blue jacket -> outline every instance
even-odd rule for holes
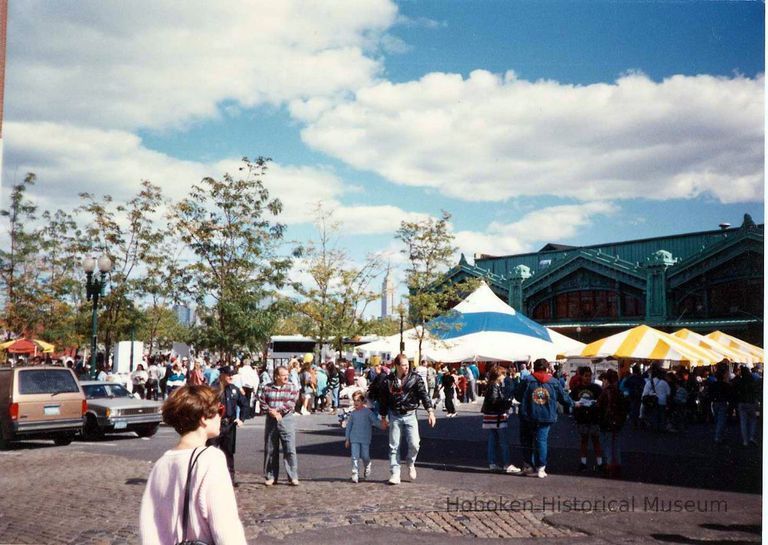
[[[573,407],[573,401],[565,392],[559,380],[546,373],[537,372],[523,377],[516,389],[515,398],[521,403],[519,413],[521,419],[535,423],[553,423],[557,421],[557,402],[566,407]]]
[[[369,408],[365,407],[358,410],[354,410],[350,413],[345,430],[345,437],[352,443],[370,444],[372,437],[372,425],[382,429],[383,423]]]

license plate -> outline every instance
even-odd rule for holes
[[[127,427],[127,422],[125,421],[117,421],[116,423],[115,421],[114,428],[115,430],[128,428]]]
[[[44,409],[44,415],[48,416],[59,415],[60,415],[60,407],[58,406],[45,406]]]

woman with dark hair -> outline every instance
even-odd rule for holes
[[[601,442],[607,465],[607,477],[620,478],[621,455],[620,432],[627,418],[629,402],[618,389],[618,374],[615,370],[609,369],[603,374],[603,389],[597,401]]]
[[[341,379],[339,370],[333,362],[330,362],[327,367],[328,381],[327,387],[331,396],[332,414],[336,415],[340,402],[339,398],[340,386],[340,381]]]
[[[446,417],[456,417],[456,412],[454,400],[456,395],[457,376],[455,369],[450,369],[443,375],[442,382],[442,386],[445,398],[445,408],[447,413]]]
[[[483,415],[482,428],[488,430],[487,447],[489,470],[494,471],[502,470],[508,473],[520,473],[520,469],[510,463],[511,457],[507,433],[508,412],[511,406],[511,399],[505,395],[503,383],[505,376],[504,370],[497,366],[493,366],[487,374],[487,387],[481,411]],[[501,467],[497,463],[496,448],[501,450]]]
[[[190,385],[177,388],[163,404],[163,420],[181,436],[175,448],[165,452],[152,469],[143,495],[140,513],[140,529],[142,545],[166,545],[186,540],[193,540],[220,545],[246,545],[244,531],[239,517],[235,497],[224,454],[218,449],[205,447],[207,440],[219,435],[221,420],[221,406],[217,391],[205,385]]]

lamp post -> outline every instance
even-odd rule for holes
[[[400,342],[399,346],[401,355],[405,352],[404,331],[404,310],[402,304],[398,308],[400,320]]]
[[[103,293],[106,282],[106,274],[111,271],[112,263],[107,255],[103,254],[98,259],[91,257],[86,257],[83,261],[83,268],[86,274],[86,290],[87,300],[92,302],[92,326],[91,349],[91,378],[96,378],[97,324],[97,314],[98,302]],[[99,273],[99,278],[95,278],[93,273],[98,265]]]

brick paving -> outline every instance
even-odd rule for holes
[[[392,529],[415,533],[472,538],[556,538],[584,536],[581,532],[545,522],[545,512],[506,511],[493,515],[493,524],[487,512],[449,512],[447,497],[471,497],[483,492],[408,482],[395,488],[376,481],[354,485],[338,480],[303,481],[301,487],[277,486],[267,489],[261,485],[257,475],[241,474],[243,483],[237,491],[239,509],[249,543],[258,543],[262,538],[281,539],[303,532],[347,527],[351,530]],[[125,545],[138,543],[138,509],[151,463],[72,449],[52,448],[22,449],[0,453],[0,544],[87,545]]]

